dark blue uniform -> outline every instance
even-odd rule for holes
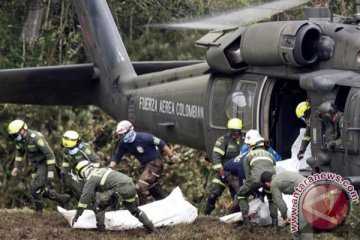
[[[158,180],[163,170],[164,162],[160,152],[161,152],[166,145],[164,141],[156,137],[151,134],[142,132],[136,132],[135,139],[131,142],[124,142],[123,139],[118,142],[116,153],[113,157],[112,161],[118,164],[122,159],[124,154],[130,154],[136,157],[140,162],[144,169],[136,184],[137,186],[140,204],[142,205],[147,203],[147,199],[148,195],[152,195],[154,199],[159,200],[165,198],[167,194],[165,192],[158,182]]]
[[[125,143],[122,139],[118,143],[116,152],[112,160],[118,164],[121,160],[124,154],[128,153],[136,157],[140,161],[142,166],[146,165],[150,161],[161,158],[161,153],[160,155],[159,149],[161,150],[165,145],[164,141],[156,137],[151,134],[142,132],[136,132],[136,136],[134,141],[130,143]]]

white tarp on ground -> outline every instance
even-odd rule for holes
[[[291,150],[292,154],[290,159],[283,160],[276,163],[276,174],[286,171],[290,171],[299,172],[300,169],[305,169],[309,167],[305,160],[311,157],[311,148],[309,144],[305,152],[304,157],[300,162],[297,157],[297,156],[305,130],[305,128],[300,129],[300,133],[292,146]],[[249,204],[250,208],[249,211],[249,215],[252,215],[251,221],[263,225],[267,225],[271,224],[271,220],[270,213],[268,206],[268,202],[266,198],[264,203],[259,199],[252,200]],[[233,213],[220,218],[220,221],[228,223],[234,223],[232,222],[242,221],[242,213]],[[284,195],[283,193],[283,198],[287,205],[288,209],[287,214],[289,218],[291,217],[292,201],[292,195]],[[278,222],[281,227],[284,223],[284,222],[281,216],[280,212],[278,212]]]
[[[184,199],[183,195],[179,187],[177,187],[165,199],[154,202],[138,207],[145,212],[149,219],[153,222],[155,227],[165,226],[186,223],[192,223],[198,216],[197,210],[194,206]],[[118,210],[120,211],[106,212],[105,217],[105,224],[107,229],[114,230],[132,229],[135,228],[142,227],[142,225],[137,218],[131,215],[129,211],[125,210]],[[95,213],[91,210],[86,210],[79,218],[74,227],[75,228],[96,228],[96,222]],[[58,207],[58,211],[66,218],[70,225],[72,220],[76,213],[76,210],[68,210]]]

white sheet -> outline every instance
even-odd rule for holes
[[[304,154],[304,158],[300,161],[298,160],[297,156],[301,143],[304,134],[306,129],[302,128],[297,138],[294,142],[291,149],[292,154],[290,159],[283,160],[276,163],[276,173],[278,174],[285,171],[290,171],[299,172],[300,169],[310,168],[306,161],[311,155],[311,144],[310,142]],[[250,209],[249,211],[249,215],[255,214],[251,221],[257,223],[261,225],[267,225],[271,224],[270,212],[268,208],[268,203],[266,197],[264,203],[259,199],[252,200],[249,204]],[[232,222],[242,221],[242,213],[232,213],[234,214],[227,215],[220,218],[220,221],[228,223],[234,223]],[[284,195],[283,193],[283,198],[287,205],[288,209],[287,214],[289,218],[291,217],[292,201],[292,195]],[[280,212],[278,212],[278,220],[279,226],[285,225],[281,216]]]
[[[169,196],[162,200],[157,201],[138,207],[143,211],[144,211],[149,218],[153,223],[155,227],[165,226],[186,223],[192,223],[198,216],[197,210],[194,206],[184,199],[183,195],[179,187],[178,187],[173,190]],[[105,215],[105,225],[108,230],[117,230],[130,229],[142,227],[142,225],[137,218],[131,215],[129,211],[125,210],[118,210],[120,211],[107,212]],[[92,228],[96,228],[96,222],[95,213],[91,210],[85,210],[73,227],[74,228],[83,228],[87,229]],[[76,210],[68,210],[58,207],[58,211],[64,216],[71,227],[71,222],[76,213]]]

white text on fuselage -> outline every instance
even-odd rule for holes
[[[139,109],[146,111],[159,112],[164,114],[168,114],[180,116],[185,117],[203,119],[204,117],[204,107],[202,106],[183,103],[160,99],[151,98],[147,97],[139,97]]]

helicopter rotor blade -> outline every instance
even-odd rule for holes
[[[268,18],[274,15],[282,12],[296,7],[304,4],[310,2],[310,0],[279,0],[259,5],[221,14],[216,16],[207,17],[203,17],[196,20],[180,22],[176,23],[154,24],[148,25],[151,27],[166,29],[191,29],[206,30],[221,29],[225,28],[242,26],[257,22]]]

